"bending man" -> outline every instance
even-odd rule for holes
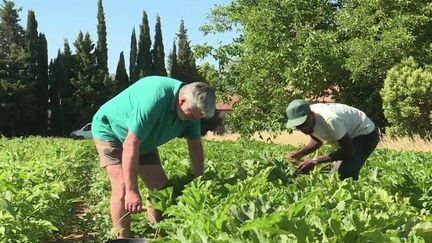
[[[376,128],[373,122],[361,110],[347,105],[334,103],[320,103],[311,105],[300,99],[296,99],[289,104],[286,110],[288,121],[285,126],[290,129],[295,128],[299,130],[303,133],[310,136],[310,141],[305,147],[298,151],[290,153],[288,156],[293,159],[299,159],[315,151],[322,146],[323,143],[329,143],[338,149],[327,155],[320,156],[312,159],[305,159],[297,168],[301,170],[306,171],[313,169],[316,164],[321,163],[342,160],[341,164],[338,170],[340,179],[351,178],[358,180],[360,170],[364,163],[377,146],[379,140],[379,136]]]
[[[155,76],[149,76],[141,79],[101,106],[94,116],[92,123],[92,131],[100,159],[100,166],[106,169],[111,186],[111,194],[110,205],[112,222],[116,225],[117,238],[130,238],[130,219],[129,215],[120,220],[127,212],[135,213],[141,211],[143,206],[137,183],[138,176],[142,178],[148,190],[165,188],[167,181],[167,177],[161,165],[157,147],[174,138],[181,136],[186,138],[194,176],[202,176],[204,169],[204,156],[200,133],[200,118],[207,117],[212,117],[215,111],[215,94],[212,88],[205,83],[201,82],[186,84],[171,78]],[[146,201],[148,219],[152,224],[161,220],[161,213],[151,208],[150,201]]]

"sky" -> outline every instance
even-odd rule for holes
[[[235,34],[231,33],[204,36],[198,29],[207,22],[207,17],[216,4],[228,4],[232,0],[108,0],[104,0],[103,4],[107,31],[108,61],[109,72],[115,74],[121,50],[124,53],[127,71],[129,66],[130,39],[134,26],[138,42],[139,34],[139,27],[142,22],[143,11],[147,12],[149,24],[151,40],[154,41],[156,18],[157,14],[161,17],[162,34],[166,56],[171,52],[174,39],[179,30],[180,22],[183,18],[191,46],[206,43],[217,46],[219,42],[230,43]],[[13,0],[15,7],[23,9],[19,13],[21,27],[25,29],[27,24],[27,15],[29,10],[34,10],[39,32],[44,33],[47,39],[49,59],[55,58],[59,49],[63,51],[64,40],[67,39],[73,51],[76,51],[73,45],[80,31],[90,33],[91,39],[96,45],[97,37],[97,6],[98,0]]]

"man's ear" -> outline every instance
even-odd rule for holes
[[[179,106],[181,106],[186,102],[186,98],[183,96],[179,96],[178,102]]]

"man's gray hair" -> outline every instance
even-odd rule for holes
[[[216,103],[216,98],[214,90],[205,82],[192,82],[194,83],[187,84],[182,87],[182,94],[186,99],[189,108],[197,107],[204,113],[206,118],[210,118],[214,116]]]

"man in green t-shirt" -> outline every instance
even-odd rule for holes
[[[167,181],[167,177],[161,165],[157,147],[174,138],[181,136],[186,138],[191,161],[192,173],[196,176],[202,175],[204,170],[204,156],[200,133],[200,118],[213,116],[215,111],[215,94],[212,88],[205,83],[201,82],[186,84],[172,78],[156,76],[149,76],[141,79],[101,106],[94,116],[92,122],[92,132],[100,159],[100,165],[106,169],[111,185],[111,195],[110,204],[112,221],[118,238],[130,238],[130,217],[127,213],[135,213],[141,211],[143,206],[137,183],[138,176],[140,176],[149,190],[165,188]],[[147,214],[151,223],[158,222],[161,218],[161,213],[153,209],[147,199]]]

